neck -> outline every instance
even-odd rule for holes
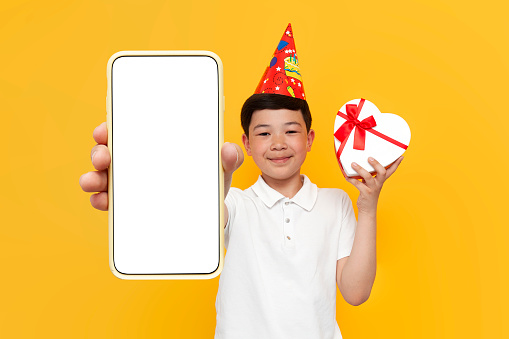
[[[293,198],[303,186],[303,181],[300,175],[300,171],[295,174],[289,178],[285,179],[275,179],[268,176],[262,173],[262,177],[268,186],[272,188],[288,198]]]

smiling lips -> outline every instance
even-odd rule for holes
[[[269,160],[277,164],[282,164],[287,162],[290,158],[290,156],[286,157],[281,157],[269,158]]]

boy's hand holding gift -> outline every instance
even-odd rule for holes
[[[379,195],[384,182],[394,173],[403,159],[401,155],[387,170],[375,159],[371,157],[368,158],[369,163],[376,171],[377,175],[373,177],[371,173],[353,161],[352,165],[353,169],[362,177],[362,182],[355,178],[346,177],[346,180],[356,187],[360,192],[357,204],[359,215],[364,214],[375,214],[376,212]]]
[[[358,209],[358,219],[353,246],[349,257],[338,260],[337,271],[337,284],[346,301],[351,299],[355,305],[363,303],[369,298],[376,274],[376,218],[377,204],[381,189],[386,179],[394,173],[403,159],[402,155],[406,149],[410,140],[410,129],[404,120],[395,114],[382,114],[375,105],[364,99],[357,99],[349,102],[341,108],[336,117],[334,136],[335,140],[336,156],[342,172],[348,182],[355,186],[360,192],[357,203]]]
[[[360,213],[372,213],[376,212],[377,201],[383,184],[395,171],[403,159],[402,155],[407,148],[410,140],[410,130],[408,124],[400,117],[394,114],[380,112],[374,104],[364,99],[354,99],[343,105],[336,116],[334,133],[335,141],[336,156],[342,172],[348,182],[354,185],[361,192],[357,204]],[[373,178],[372,173],[377,174]],[[356,180],[362,178],[362,182]]]

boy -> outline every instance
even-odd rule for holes
[[[243,163],[243,153],[239,145],[226,143],[221,150],[222,161],[225,172],[225,242],[227,253],[216,300],[217,322],[215,338],[231,339],[256,338],[342,338],[335,317],[336,284],[346,301],[352,305],[360,305],[368,299],[374,281],[376,269],[376,210],[378,198],[384,181],[396,170],[403,158],[400,158],[386,170],[374,159],[369,160],[378,173],[376,178],[358,165],[352,166],[364,180],[345,179],[359,189],[358,208],[358,222],[356,222],[351,202],[346,193],[338,189],[318,189],[300,170],[316,134],[311,128],[311,117],[301,82],[291,29],[289,25],[255,94],[246,101],[241,111],[241,121],[245,133],[242,139],[247,154],[252,157],[262,174],[253,186],[244,191],[230,187],[233,173]],[[93,133],[98,144],[92,149],[92,161],[98,172],[90,172],[80,178],[80,184],[86,192],[102,191],[90,198],[95,209],[107,210],[107,175],[105,170],[111,161],[106,145],[106,127],[103,122]],[[289,59],[278,56],[283,51],[293,53],[290,68],[290,76],[279,75],[279,63]]]

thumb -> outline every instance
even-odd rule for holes
[[[227,142],[223,144],[221,151],[221,155],[222,165],[224,170],[226,174],[230,174],[240,167],[244,159],[244,155],[242,150],[239,145],[232,143]]]

